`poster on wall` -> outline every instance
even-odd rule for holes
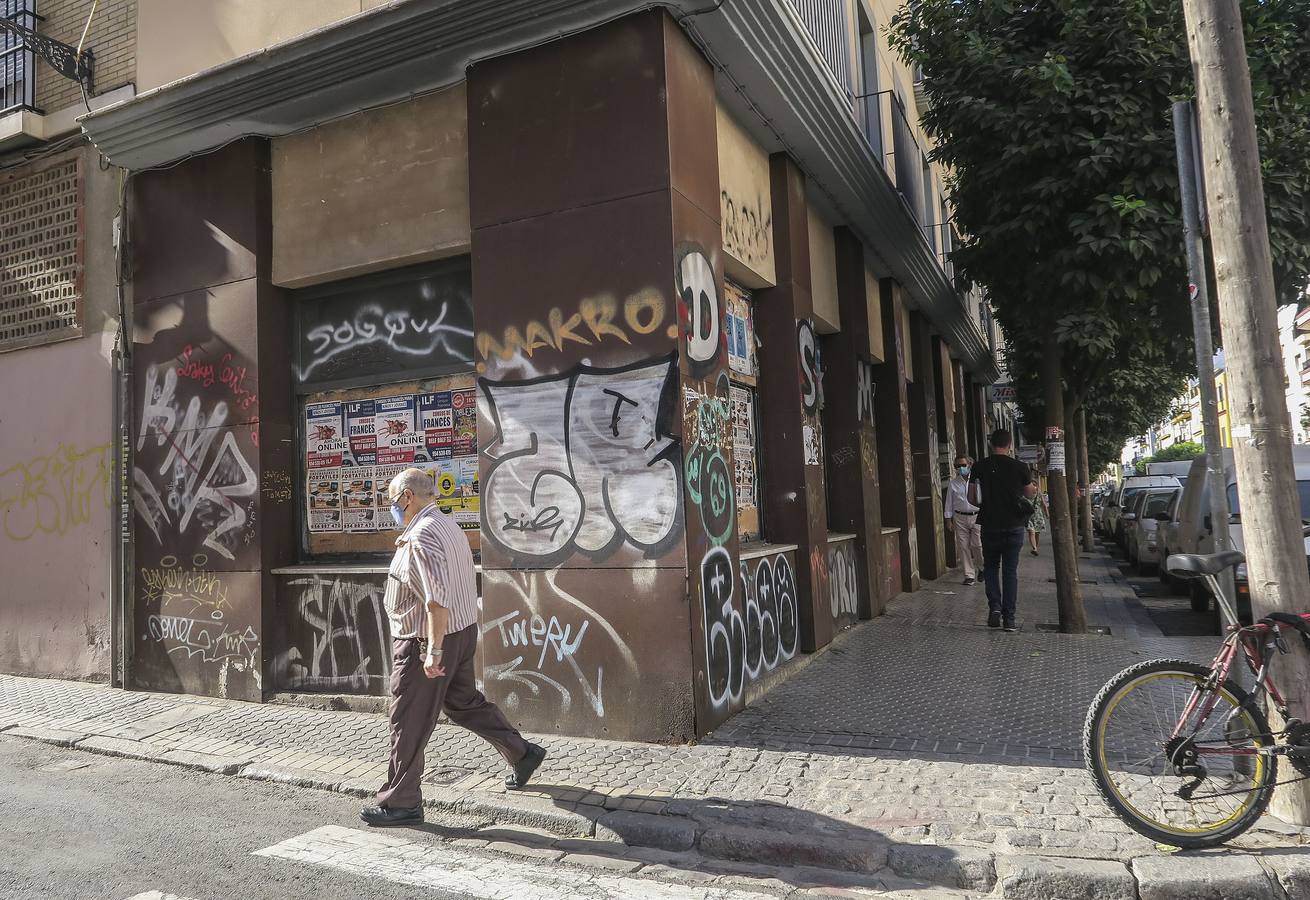
[[[377,446],[375,424],[375,401],[370,399],[348,403],[346,407],[346,427],[349,443],[349,453],[356,466],[372,466],[376,464]]]
[[[477,423],[476,394],[473,388],[451,392],[454,428],[453,455],[457,457],[473,455],[477,454],[477,444],[476,427]]]
[[[308,523],[310,532],[337,532],[342,530],[340,476],[341,469],[313,469],[308,472],[306,487],[307,493]]]
[[[729,365],[732,371],[752,377],[756,375],[755,362],[755,346],[751,302],[745,292],[729,282],[725,284],[726,301],[725,326],[729,350]]]
[[[447,459],[452,455],[453,431],[453,412],[450,392],[437,392],[418,395],[417,402],[419,417],[419,430],[424,434],[423,456],[420,462],[432,462],[443,459]]]
[[[413,395],[376,399],[375,429],[377,436],[377,463],[382,466],[414,464],[419,446],[423,445],[424,435],[416,429],[416,397]]]
[[[306,428],[308,469],[339,468],[343,463],[343,457],[349,447],[345,434],[343,419],[343,405],[339,403],[322,403],[306,405]]]
[[[730,406],[733,429],[733,450],[735,473],[736,501],[739,509],[756,506],[756,453],[752,395],[749,389],[733,385],[730,388]]]

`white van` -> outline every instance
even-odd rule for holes
[[[1214,553],[1213,525],[1210,513],[1210,496],[1206,467],[1206,458],[1203,454],[1194,460],[1173,520],[1162,527],[1161,559],[1175,553]],[[1234,549],[1244,551],[1240,508],[1232,450],[1227,448],[1223,452],[1225,481],[1230,511],[1229,535]],[[1292,448],[1300,511],[1303,520],[1310,520],[1310,445],[1297,445]],[[1249,618],[1249,590],[1246,579],[1246,571],[1244,563],[1236,572],[1238,612]],[[1192,606],[1195,611],[1205,611],[1210,605],[1209,594],[1195,585],[1191,593]],[[1306,539],[1307,558],[1310,558],[1310,538]]]

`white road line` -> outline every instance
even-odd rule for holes
[[[682,885],[557,865],[543,864],[408,840],[397,835],[335,826],[326,826],[254,852],[254,855],[291,860],[329,867],[368,877],[381,878],[394,883],[441,890],[484,900],[574,900],[578,898],[622,898],[626,900],[777,900],[770,895],[702,885]]]
[[[161,892],[156,890],[152,890],[135,895],[126,900],[188,900],[188,898],[183,898],[178,895]]]

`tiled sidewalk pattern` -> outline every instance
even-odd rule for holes
[[[897,840],[980,846],[1004,852],[1075,852],[1122,858],[1154,849],[1109,814],[1078,761],[1078,737],[1088,701],[1115,671],[1142,659],[1163,655],[1209,659],[1213,639],[1163,639],[1106,557],[1083,560],[1090,623],[1110,626],[1111,635],[1063,635],[1036,631],[1037,624],[1056,622],[1049,556],[1022,562],[1021,634],[1009,635],[985,628],[982,587],[965,587],[949,576],[895,601],[888,615],[847,632],[821,658],[699,745],[674,747],[540,736],[551,755],[539,777],[538,791],[565,809],[589,805],[729,820],[738,824],[883,834]],[[91,685],[0,676],[0,726],[32,725],[114,736],[131,726],[146,746],[237,757],[261,765],[325,773],[337,780],[379,784],[385,772],[387,725],[379,715],[121,692]],[[490,747],[456,726],[437,727],[429,753],[429,781],[455,792],[503,792],[501,760]],[[1299,843],[1302,837],[1253,832],[1246,845]],[[168,718],[191,713],[197,716],[174,724]]]

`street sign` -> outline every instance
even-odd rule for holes
[[[1019,460],[1031,466],[1039,464],[1041,456],[1041,449],[1038,445],[1032,444],[1024,444],[1019,446],[1018,456]]]
[[[1011,383],[1004,383],[1000,384],[993,384],[990,388],[990,392],[991,402],[995,403],[1006,402],[1015,402],[1017,398],[1017,392],[1015,386]]]

